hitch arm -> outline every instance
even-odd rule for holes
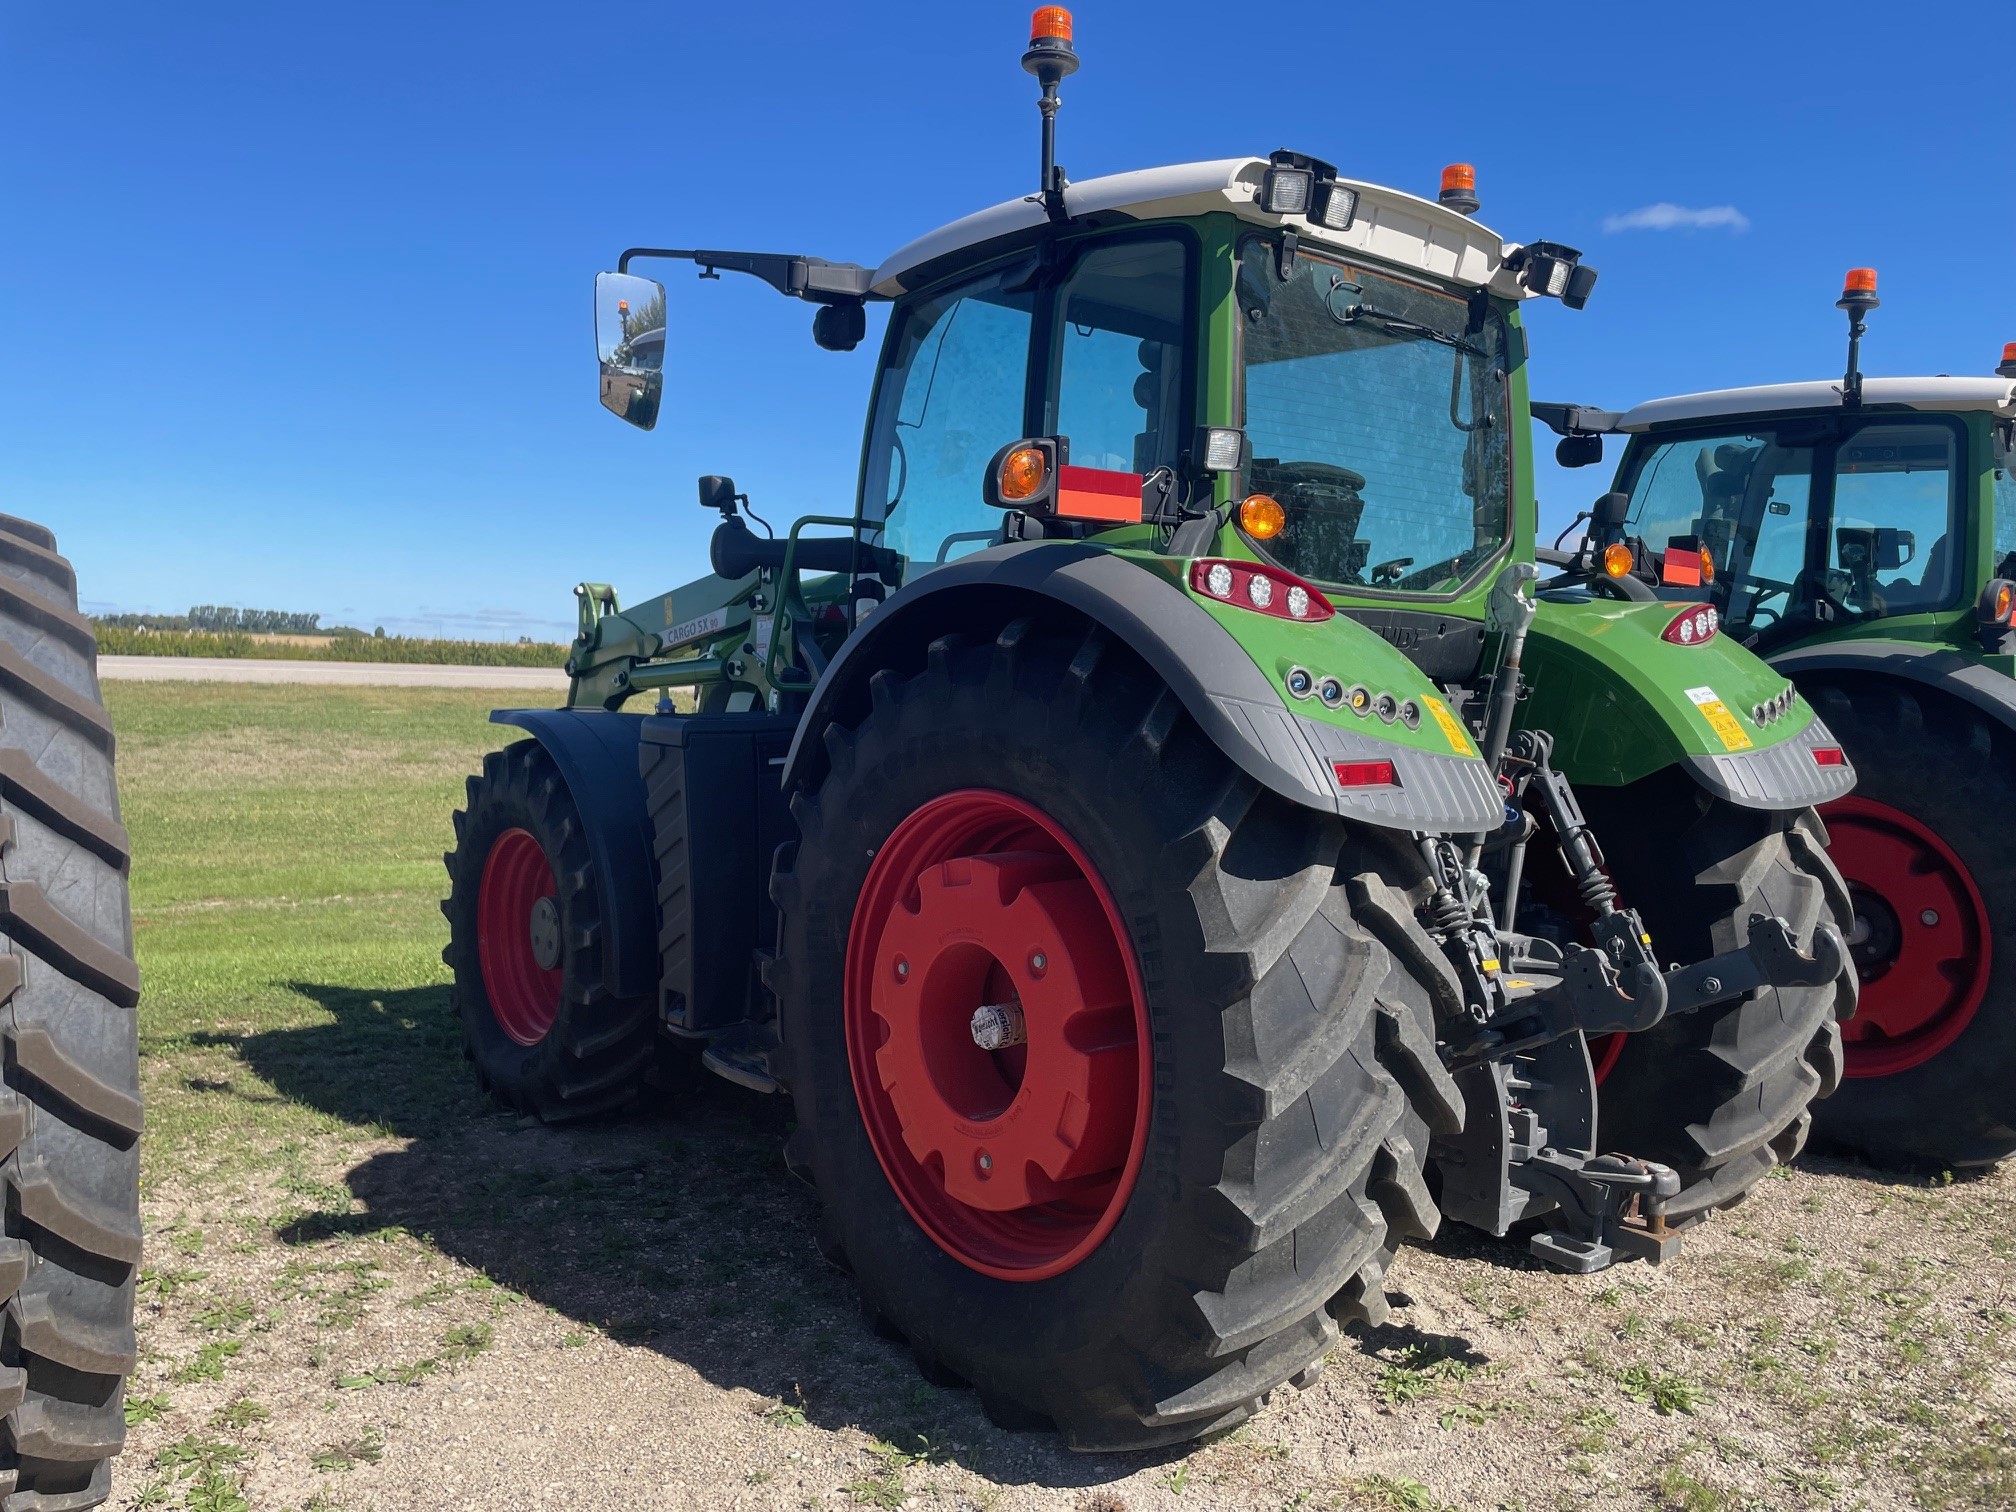
[[[1750,916],[1748,945],[1672,971],[1665,976],[1669,1013],[1686,1012],[1770,986],[1823,985],[1840,977],[1850,959],[1844,939],[1833,925],[1823,923],[1815,930],[1812,955],[1802,954],[1790,927],[1780,918],[1754,914]]]

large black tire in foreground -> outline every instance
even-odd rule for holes
[[[2016,733],[1954,698],[1891,680],[1814,681],[1802,686],[1846,749],[1859,774],[1856,790],[1826,810],[1831,854],[1849,884],[1857,917],[1851,943],[1863,981],[1861,1009],[1847,1029],[1844,1085],[1815,1115],[1816,1138],[1887,1162],[1952,1168],[1992,1163],[2016,1151],[2016,851],[2009,845],[2008,820],[2016,811]]]
[[[486,756],[481,774],[467,779],[468,807],[453,814],[457,848],[445,855],[451,892],[442,905],[451,933],[442,958],[455,974],[451,994],[463,1025],[465,1049],[485,1090],[506,1106],[557,1123],[620,1108],[632,1099],[655,1058],[655,1005],[649,997],[618,998],[605,985],[603,927],[609,900],[601,899],[580,813],[552,759],[535,740],[523,740]]]
[[[1627,1037],[1613,1058],[1600,1056],[1600,1147],[1668,1163],[1680,1173],[1684,1190],[1668,1207],[1669,1220],[1681,1226],[1738,1201],[1775,1165],[1792,1159],[1805,1145],[1812,1121],[1811,1105],[1839,1086],[1842,1062],[1840,1021],[1855,1011],[1856,983],[1851,967],[1831,984],[1763,989],[1742,999],[1670,1017],[1648,1032]],[[1605,846],[1606,863],[1625,900],[1640,910],[1662,962],[1690,962],[1743,945],[1752,914],[1783,917],[1808,951],[1817,927],[1830,922],[1846,938],[1852,918],[1846,887],[1825,853],[1825,830],[1810,810],[1780,815],[1741,809],[1712,798],[1683,773],[1670,769],[1625,789],[1582,789],[1577,795]]]
[[[114,783],[114,739],[98,690],[94,630],[77,611],[75,576],[46,529],[0,515],[0,937],[0,1035],[5,1041],[5,1090],[0,1092],[0,1176],[6,1186],[5,1237],[0,1239],[0,1413],[0,1505],[12,1512],[46,1512],[95,1506],[110,1492],[110,1459],[124,1444],[123,1385],[135,1362],[134,1283],[142,1245],[138,1209],[138,1141],[141,1125],[135,1009],[139,993],[128,907],[128,847]]]
[[[1411,919],[1420,866],[1403,840],[1296,809],[1258,788],[1203,737],[1176,699],[1125,647],[1086,625],[1015,622],[991,640],[948,636],[872,680],[872,702],[826,730],[824,767],[793,800],[802,839],[772,879],[783,932],[771,979],[783,1005],[783,1067],[799,1117],[788,1158],[820,1191],[826,1255],[853,1273],[872,1322],[908,1343],[928,1380],[978,1386],[984,1409],[1003,1427],[1054,1428],[1077,1450],[1139,1449],[1183,1441],[1237,1424],[1283,1383],[1307,1384],[1336,1336],[1335,1316],[1383,1316],[1380,1278],[1400,1237],[1432,1233],[1439,1216],[1422,1177],[1430,1131],[1459,1126],[1461,1099],[1436,1058],[1431,993],[1367,921],[1436,956]],[[1015,1005],[1028,1043],[984,1049],[974,1010]]]

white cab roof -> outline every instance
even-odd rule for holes
[[[1839,379],[1736,388],[1663,398],[1643,403],[1624,413],[1616,429],[1625,432],[1641,432],[1657,426],[1711,421],[1726,417],[1790,411],[1839,409],[1843,389]],[[1863,386],[1864,407],[1888,406],[1931,411],[1986,410],[2016,417],[2016,382],[1999,377],[1865,378]]]
[[[1074,217],[1105,213],[1141,220],[1194,216],[1221,210],[1262,227],[1291,226],[1301,240],[1367,256],[1403,269],[1474,287],[1494,283],[1494,291],[1517,299],[1525,294],[1510,274],[1498,278],[1503,259],[1512,248],[1485,226],[1438,204],[1402,192],[1341,177],[1338,182],[1358,191],[1359,201],[1351,227],[1340,233],[1312,225],[1305,217],[1272,215],[1259,208],[1258,197],[1268,162],[1250,157],[1152,168],[1086,180],[1066,187],[1065,206]],[[909,243],[888,257],[873,275],[873,292],[891,298],[910,287],[905,278],[944,256],[1045,224],[1047,214],[1034,195],[1002,203],[959,219]]]

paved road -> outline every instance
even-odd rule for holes
[[[569,678],[558,668],[497,667],[239,658],[195,658],[164,656],[104,656],[99,659],[99,674],[104,680],[175,681],[507,689],[522,691],[565,691]]]

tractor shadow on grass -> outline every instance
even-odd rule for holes
[[[860,1428],[903,1451],[946,1456],[999,1483],[1095,1487],[1181,1457],[1185,1450],[1126,1456],[1069,1454],[1052,1434],[1008,1434],[986,1421],[972,1391],[937,1389],[921,1380],[906,1349],[877,1337],[861,1319],[851,1285],[816,1250],[817,1198],[783,1166],[789,1101],[741,1090],[699,1068],[696,1056],[670,1045],[637,1113],[559,1130],[498,1111],[475,1090],[444,987],[372,991],[300,982],[291,988],[325,1008],[334,1023],[231,1037],[238,1054],[282,1095],[350,1123],[411,1141],[404,1149],[369,1157],[346,1177],[365,1213],[309,1215],[280,1230],[282,1242],[302,1243],[399,1224],[456,1260],[611,1339],[655,1349],[724,1388],[740,1387],[777,1402],[766,1414],[774,1423]]]

